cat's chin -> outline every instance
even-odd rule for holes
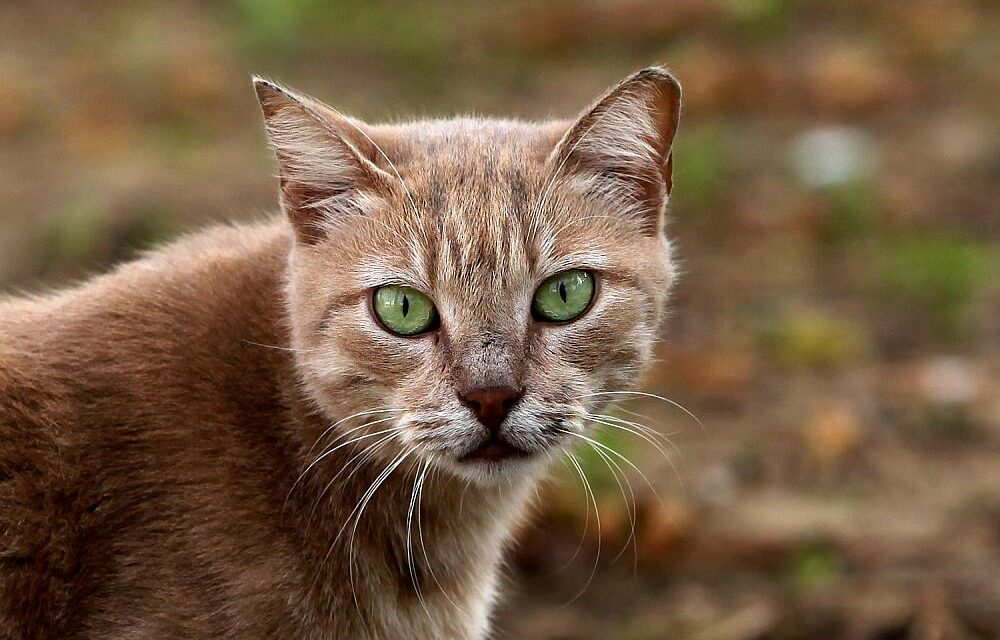
[[[508,484],[518,480],[529,480],[539,475],[545,464],[544,456],[513,448],[509,451],[489,445],[462,457],[439,462],[447,467],[449,471],[460,478],[482,485]]]

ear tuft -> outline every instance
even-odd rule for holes
[[[254,75],[253,85],[262,109],[269,141],[278,161],[281,192],[281,206],[295,228],[297,237],[305,244],[315,244],[345,217],[364,213],[362,192],[375,191],[382,183],[383,173],[352,144],[351,140],[361,132],[361,123],[347,118],[312,98],[299,94],[269,80]]]
[[[635,219],[647,230],[659,233],[662,228],[662,211],[672,186],[671,171],[671,150],[680,115],[681,88],[676,79],[661,67],[649,67],[627,77],[581,114],[554,149],[549,160],[557,174],[571,178],[587,192],[616,206],[623,216]]]
[[[269,79],[256,75],[252,75],[251,82],[266,119],[272,115],[282,102],[292,99],[293,93],[279,84]]]

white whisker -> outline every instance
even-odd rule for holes
[[[449,603],[465,618],[470,621],[474,620],[467,612],[455,603],[438,579],[434,571],[425,545],[422,527],[422,522],[420,510],[418,508],[417,515],[417,523],[418,537],[423,555],[427,566],[428,572],[441,592]],[[421,498],[426,477],[426,472],[421,478],[419,493]],[[426,468],[429,468],[429,462]]]
[[[327,449],[309,464],[300,474],[292,485],[285,500],[285,505],[293,492],[302,480],[320,461],[342,448],[356,443],[364,439],[387,433],[392,433],[402,431],[401,427],[397,426],[389,429],[363,434],[347,441]],[[358,428],[368,427],[394,419],[395,418],[392,417],[370,422]]]
[[[415,508],[419,510],[419,498],[422,494],[423,480],[426,476],[430,461],[428,460],[425,464],[419,476],[415,476],[406,523],[406,550],[407,562],[412,584],[422,606],[429,619],[433,621],[433,617],[430,612],[423,597],[422,590],[416,576],[416,567],[412,549],[412,527],[414,512]]]
[[[290,352],[310,353],[312,352],[321,351],[318,349],[302,349],[290,347],[266,344],[243,339],[239,341],[249,345],[251,345],[271,349]]]
[[[652,445],[663,457],[671,467],[683,491],[683,479],[673,459],[661,445],[650,437],[639,431],[615,422],[614,416],[595,416],[591,415],[584,419],[588,421],[611,428],[620,430],[634,435],[642,439]],[[665,441],[680,455],[681,455],[679,450],[674,443],[657,432],[658,436],[664,437]]]
[[[392,408],[383,408],[379,409],[372,409],[358,412],[345,417],[338,420],[332,424],[319,435],[305,455],[308,456],[312,453],[319,441],[331,431],[341,424],[353,418],[381,413],[402,412],[402,409]],[[348,434],[369,425],[365,424],[351,429],[345,432],[336,438],[331,443],[335,442]]]
[[[681,410],[690,417],[705,431],[705,426],[699,418],[684,406],[673,400],[653,393],[637,391],[600,391],[584,394],[581,398],[609,395],[627,395],[651,398],[667,403]]]
[[[415,452],[417,448],[411,448],[396,457],[379,475],[364,494],[335,537],[321,565],[325,565],[330,555],[348,526],[354,520],[348,547],[348,553],[349,575],[353,598],[357,609],[361,613],[360,605],[355,587],[353,567],[353,546],[357,528],[364,511],[377,491],[388,478],[411,454]]]
[[[683,485],[683,481],[671,456],[651,438],[657,438],[667,445],[676,453],[681,465],[684,465],[683,454],[679,448],[670,438],[675,432],[665,434],[645,425],[623,419],[615,416],[603,414],[594,414],[589,417],[598,421],[607,420],[615,424],[601,423],[606,426],[632,433],[638,437],[642,438],[654,446],[668,462],[672,466],[680,484]]]
[[[597,550],[594,563],[587,581],[575,596],[562,606],[568,606],[580,598],[592,582],[596,574],[599,565],[601,549],[601,528],[599,508],[596,500],[596,496],[592,489],[580,464],[572,454],[568,454],[571,462],[576,469],[583,481],[587,495],[594,509],[595,513],[597,536]]]
[[[342,480],[345,484],[374,457],[377,452],[391,440],[396,435],[394,431],[385,436],[374,443],[370,444],[363,449],[346,462],[330,480],[326,484],[314,503],[307,520],[306,527],[308,528],[315,514],[325,495],[337,480],[347,469],[351,469],[350,473]],[[357,460],[357,464],[351,465]]]
[[[629,519],[630,527],[630,533],[621,549],[611,561],[615,563],[625,552],[631,543],[635,543],[636,525],[636,513],[637,509],[635,495],[627,476],[617,462],[598,448],[591,446],[592,450],[604,461],[620,490]],[[631,501],[625,493],[625,486],[627,485]],[[637,545],[633,544],[633,548],[637,549]],[[635,562],[637,563],[637,550]]]
[[[586,536],[589,529],[590,515],[590,502],[586,499],[587,493],[584,487],[585,501],[585,520],[583,529],[580,539],[574,552],[566,562],[555,570],[556,573],[563,571],[572,565],[581,552],[586,541]],[[569,458],[573,455],[567,451],[561,460],[567,468],[573,469],[569,462]],[[585,482],[583,477],[577,469],[577,473],[580,478],[581,484],[583,488]]]
[[[627,464],[639,474],[657,499],[662,505],[662,502],[657,491],[644,472],[640,469],[629,459],[614,449],[598,441],[581,434],[564,430],[563,432],[586,442],[593,446],[598,447],[621,460]]]

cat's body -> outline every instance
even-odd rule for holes
[[[284,273],[291,240],[286,224],[278,223],[211,230],[58,297],[0,305],[0,535],[0,638],[320,638],[363,637],[362,628],[376,630],[376,637],[475,637],[483,627],[503,532],[521,499],[448,480],[428,483],[423,498],[424,546],[451,598],[472,617],[465,620],[440,593],[429,576],[417,574],[431,617],[425,613],[408,576],[404,517],[415,478],[411,473],[394,474],[365,510],[355,542],[355,588],[367,619],[356,615],[345,553],[327,553],[346,517],[381,467],[361,467],[335,508],[317,509],[307,527],[310,511],[327,481],[349,458],[346,448],[327,458],[329,474],[309,473],[288,497],[303,455],[325,426],[300,394],[282,316]],[[458,506],[463,489],[469,504],[488,508],[495,520],[442,512],[435,499]],[[460,548],[477,558],[462,575],[445,571]],[[426,563],[418,542],[414,562]],[[337,544],[349,543],[349,530]]]
[[[530,124],[469,120],[380,128],[362,126],[264,82],[257,85],[282,170],[284,220],[208,230],[67,292],[33,299],[0,301],[0,638],[481,638],[487,635],[502,551],[548,458],[571,443],[561,435],[583,429],[590,396],[631,384],[647,357],[672,274],[659,218],[669,185],[669,143],[676,125],[676,84],[655,69],[624,82],[577,123]],[[585,135],[617,116],[618,100],[659,104],[642,90],[664,96],[663,131],[652,121],[628,162],[634,195],[621,216],[573,230],[595,198],[618,197],[625,187],[600,183],[612,169],[589,169]],[[586,268],[602,278],[585,317],[568,324],[546,325],[530,318],[531,292],[556,269]],[[431,294],[441,323],[414,337],[394,336],[371,317],[372,289],[399,282]],[[571,165],[580,190],[553,189],[553,175]],[[649,152],[657,178],[637,180],[637,153]],[[507,388],[502,417],[494,423],[485,408]],[[647,215],[635,204],[647,196],[657,202]]]

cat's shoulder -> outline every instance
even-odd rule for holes
[[[218,224],[206,227],[184,234],[168,243],[144,252],[138,260],[125,264],[126,269],[130,265],[160,264],[195,265],[219,261],[238,260],[264,252],[286,252],[290,246],[292,236],[287,224],[280,217],[272,217],[255,222]]]
[[[228,276],[243,277],[248,274],[282,268],[292,243],[290,231],[281,219],[274,218],[254,223],[238,223],[215,225],[185,234],[165,244],[143,252],[134,260],[120,265],[107,274],[84,284],[94,290],[146,289],[150,284],[184,281],[192,285],[210,284],[219,279],[225,280]]]
[[[70,287],[29,296],[0,296],[0,340],[5,326],[24,325],[23,318],[42,315],[62,303],[129,288],[131,284],[142,288],[154,282],[199,275],[207,275],[228,268],[264,268],[283,262],[291,245],[291,232],[279,217],[271,217],[257,222],[218,224],[184,234],[164,244],[142,251],[135,259],[119,264],[107,272]]]
[[[55,365],[84,361],[83,354],[99,351],[122,351],[114,345],[122,340],[140,342],[176,322],[204,321],[245,304],[250,291],[276,291],[283,281],[284,271],[292,241],[286,224],[274,219],[254,223],[217,225],[184,235],[121,264],[107,272],[67,288],[30,296],[0,298],[0,358],[21,366],[31,366],[31,350],[39,352],[35,369],[50,369]]]

